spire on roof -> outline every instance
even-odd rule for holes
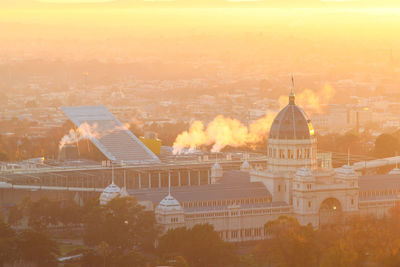
[[[114,167],[112,164],[112,184],[114,184]]]
[[[347,162],[347,165],[350,166],[350,148],[348,148]]]
[[[291,90],[291,91],[289,95],[289,103],[290,105],[294,105],[295,103],[294,85],[294,77],[292,73],[291,78],[292,83]]]
[[[171,176],[169,171],[168,176],[168,196],[171,196]]]
[[[127,193],[126,180],[126,170],[124,170],[124,185],[121,191],[121,194],[120,192],[121,197],[125,197],[129,196],[128,191]]]

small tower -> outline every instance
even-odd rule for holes
[[[396,163],[395,168],[390,171],[389,174],[392,175],[400,175],[400,169],[398,168],[397,153],[396,154]]]
[[[348,149],[348,154],[347,165],[344,165],[336,170],[336,180],[344,183],[349,187],[351,188],[358,187],[358,177],[354,169],[350,164],[350,152]]]
[[[309,191],[313,189],[313,186],[315,182],[315,180],[311,171],[311,170],[305,167],[303,167],[298,169],[294,178],[294,181],[293,188],[299,191]]]
[[[105,205],[114,198],[119,196],[121,192],[121,190],[114,182],[114,170],[112,167],[112,183],[108,186],[105,188],[100,197],[100,203],[101,205]]]
[[[155,214],[157,223],[162,226],[164,233],[171,229],[185,226],[184,225],[184,211],[178,200],[175,199],[171,194],[171,182],[169,177],[169,191],[167,197],[163,198],[155,209]]]
[[[247,152],[244,156],[244,160],[240,168],[240,170],[246,172],[250,172],[251,168],[251,167],[247,160]]]
[[[250,165],[246,159],[245,159],[242,164],[240,168],[240,170],[246,172],[250,172],[251,168]]]
[[[337,181],[341,181],[347,184],[348,187],[358,187],[358,177],[355,171],[352,166],[347,165],[343,165],[343,166],[337,169],[336,172],[336,179]]]
[[[317,168],[317,149],[315,133],[311,121],[302,108],[295,104],[295,95],[293,90],[294,86],[294,81],[292,75],[292,87],[288,99],[288,105],[281,110],[276,116],[271,125],[268,138],[268,147],[267,151],[268,167],[269,170],[280,172],[287,172],[294,174],[297,170],[297,169],[305,166],[310,169],[313,170]]]
[[[218,162],[216,162],[211,169],[211,183],[214,184],[218,183],[222,177],[223,175],[223,170],[221,166]]]
[[[392,175],[400,175],[400,169],[396,167],[390,171],[389,174]]]
[[[315,214],[318,207],[316,207],[314,193],[316,189],[315,186],[315,179],[310,169],[303,167],[298,169],[295,175],[293,182],[293,211],[297,216],[300,223],[304,224],[311,223],[314,225],[316,224],[315,219],[311,216]]]

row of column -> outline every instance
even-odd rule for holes
[[[148,177],[143,177],[142,173],[138,172],[138,188],[144,188],[144,186],[142,186],[143,182],[142,184],[143,179],[148,179],[147,188],[152,188],[152,178],[151,173],[148,173]],[[188,171],[187,174],[188,184],[186,185],[191,186],[192,184],[192,178],[196,179],[196,177],[192,177],[191,175],[191,171]],[[157,187],[159,188],[163,187],[161,185],[162,183],[161,172],[158,172],[158,183]],[[201,173],[199,170],[197,173],[197,185],[201,185]],[[182,186],[181,171],[178,171],[178,186]],[[207,174],[207,184],[211,184],[211,181],[210,172],[208,169]],[[168,172],[168,179],[171,179],[171,172]]]

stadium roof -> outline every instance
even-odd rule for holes
[[[110,160],[114,162],[133,164],[143,164],[160,163],[159,158],[149,149],[134,135],[104,106],[73,106],[71,107],[61,107],[61,109],[67,116],[78,128],[86,123],[91,132],[91,133],[88,137],[95,146]]]

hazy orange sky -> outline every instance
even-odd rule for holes
[[[0,48],[6,56],[13,53],[7,52],[19,46],[19,51],[36,53],[33,45],[26,41],[35,40],[35,46],[39,42],[42,48],[62,53],[62,45],[55,46],[48,40],[87,40],[89,44],[79,46],[80,53],[87,55],[96,48],[110,50],[111,44],[100,44],[98,40],[114,40],[116,49],[129,45],[135,49],[141,44],[143,49],[152,44],[151,37],[156,46],[159,42],[159,38],[184,38],[180,41],[175,39],[171,43],[174,49],[181,50],[182,42],[193,42],[190,46],[184,46],[187,51],[204,41],[204,46],[209,48],[215,46],[227,47],[232,45],[232,49],[249,50],[269,42],[279,43],[278,39],[297,38],[298,47],[307,45],[300,42],[305,39],[308,46],[313,43],[331,49],[336,49],[336,53],[353,53],[351,49],[357,52],[360,47],[375,51],[392,49],[396,55],[400,42],[400,1],[394,0],[321,1],[315,0],[296,0],[266,1],[182,0],[171,1],[153,0],[131,0],[97,1],[93,3],[82,3],[93,0],[68,0],[69,4],[65,4],[65,0],[0,0]],[[263,42],[244,38],[247,33],[267,35]],[[238,47],[235,40],[246,42],[242,47]],[[195,39],[189,36],[207,36],[207,40],[199,38]],[[161,47],[154,47],[154,53],[159,52]],[[127,43],[126,38],[134,39]],[[343,46],[346,51],[339,51]],[[363,56],[369,56],[364,51]],[[46,44],[51,47],[43,48]]]
[[[276,7],[280,6],[291,7],[307,7],[324,6],[322,7],[337,5],[335,6],[348,7],[352,6],[363,7],[367,7],[400,6],[399,1],[395,0],[2,0],[1,2],[3,6],[34,6],[41,7],[53,4],[67,3],[72,5],[77,3],[82,4],[88,3],[94,5],[123,6],[156,5],[195,6],[231,6],[239,4],[244,4],[248,5],[269,7],[273,6]]]

